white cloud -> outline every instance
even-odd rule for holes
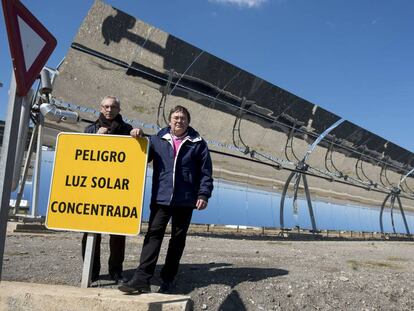
[[[208,0],[211,2],[215,2],[217,3],[235,5],[241,7],[249,7],[247,8],[259,7],[268,0]]]

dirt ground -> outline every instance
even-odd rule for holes
[[[373,241],[292,240],[284,238],[248,236],[239,233],[225,236],[199,233],[189,235],[177,282],[176,293],[190,295],[194,305],[195,310],[414,310],[414,241]],[[7,235],[2,280],[80,286],[82,265],[80,253],[81,234],[64,232],[56,233],[15,233],[9,231]],[[131,275],[137,263],[143,239],[141,235],[137,237],[128,237],[124,267],[126,275]],[[101,279],[92,286],[111,287],[115,286],[107,274],[108,236],[104,235],[102,241],[102,264]],[[152,282],[152,290],[157,292],[159,284],[158,272],[165,255],[166,245],[165,241],[162,250],[156,274]]]

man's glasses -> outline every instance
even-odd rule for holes
[[[110,105],[101,105],[102,108],[108,111],[109,110],[119,110],[120,108],[119,106],[115,106],[114,104],[114,106]]]

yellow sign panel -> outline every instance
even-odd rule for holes
[[[145,138],[136,139],[126,136],[66,133],[60,133],[57,140],[55,158],[46,221],[47,228],[63,230],[128,235],[137,235],[140,230],[147,164],[148,142]]]

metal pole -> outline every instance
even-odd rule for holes
[[[94,252],[96,240],[96,234],[88,233],[87,235],[87,239],[85,251],[83,269],[82,273],[81,288],[86,288],[90,286],[91,281],[92,267],[94,259]]]
[[[315,217],[314,216],[313,209],[311,201],[311,197],[309,191],[309,189],[306,176],[305,174],[302,174],[303,182],[308,205],[309,213],[312,225],[313,231],[313,233],[317,233],[318,231],[316,225]]]
[[[399,196],[397,196],[397,198],[399,206],[401,213],[404,223],[406,230],[406,232],[409,236],[410,234],[409,228],[408,226],[404,211],[402,205],[401,201]]]
[[[7,221],[9,208],[12,183],[16,150],[16,144],[18,133],[20,114],[22,98],[16,95],[16,83],[13,71],[11,79],[9,94],[8,111],[5,125],[1,157],[0,170],[0,185],[2,190],[0,196],[0,256],[0,281],[2,271],[7,225]]]
[[[15,191],[17,189],[19,182],[24,153],[26,145],[28,130],[29,132],[29,125],[31,106],[31,100],[33,97],[34,93],[31,89],[26,96],[22,98],[21,107],[18,135],[16,150],[16,156],[12,186],[12,191]]]
[[[32,207],[30,216],[35,219],[37,216],[39,198],[40,178],[41,165],[42,155],[43,133],[44,123],[44,117],[40,112],[38,115],[38,126],[36,154],[36,159],[34,172],[33,177],[33,186]]]
[[[23,172],[21,183],[18,192],[17,196],[14,210],[14,214],[17,214],[18,210],[20,206],[21,200],[23,196],[25,184],[31,160],[36,135],[37,135],[38,126],[37,123],[33,129],[33,130],[29,146],[27,153],[25,162]]]
[[[394,221],[394,216],[393,212],[395,203],[395,199],[396,195],[394,193],[391,197],[391,205],[390,212],[391,218],[391,222],[394,234],[396,234],[396,231]]]
[[[384,233],[383,224],[383,212],[386,204],[388,200],[391,195],[391,193],[389,193],[384,200],[381,206],[379,218],[380,223],[380,227],[381,233]]]
[[[280,228],[283,229],[284,229],[284,206],[286,194],[288,190],[289,185],[292,179],[297,173],[295,172],[291,172],[284,186],[281,197],[280,204]]]

